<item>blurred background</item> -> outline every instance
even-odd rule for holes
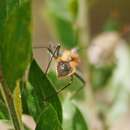
[[[130,130],[130,67],[129,69],[130,63],[130,18],[129,14],[130,10],[130,1],[128,0],[122,1],[124,0],[33,0],[32,10],[33,22],[33,46],[48,46],[51,44],[55,45],[60,43],[63,49],[71,49],[76,47],[79,48],[79,53],[81,57],[81,63],[78,70],[82,73],[84,78],[86,75],[91,78],[89,80],[90,84],[90,89],[86,83],[85,89],[81,89],[78,93],[75,91],[84,86],[76,77],[70,87],[62,92],[61,96],[61,100],[63,104],[64,114],[64,121],[63,125],[65,130],[71,130],[71,121],[73,113],[73,108],[71,103],[77,104],[85,118],[87,123],[91,130]],[[41,67],[42,67],[44,71],[49,60],[49,56],[46,50],[42,49],[34,49],[34,55]],[[55,84],[56,88],[58,89],[68,82],[68,79],[63,80],[59,80],[56,75],[55,71],[56,69],[53,63],[48,75],[53,84]],[[85,55],[88,61],[84,66],[83,55]]]

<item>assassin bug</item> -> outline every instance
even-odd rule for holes
[[[71,50],[64,50],[61,54],[60,50],[61,46],[59,45],[57,45],[54,50],[54,52],[51,48],[47,47],[33,47],[36,49],[44,48],[48,50],[51,55],[51,57],[46,69],[45,74],[47,75],[49,68],[53,59],[53,57],[56,61],[56,69],[57,75],[59,79],[67,77],[70,77],[71,78],[69,83],[59,90],[58,89],[57,94],[58,94],[63,90],[69,86],[70,86],[73,81],[73,76],[75,76],[81,80],[84,85],[85,83],[85,82],[80,73],[78,71],[77,73],[77,68],[80,62],[80,59],[76,49],[75,48]],[[51,97],[50,95],[49,98]]]

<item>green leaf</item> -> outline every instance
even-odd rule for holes
[[[77,8],[76,1],[64,0],[50,0],[46,2],[48,3],[47,4],[46,7],[48,7],[44,9],[46,9],[45,12],[49,12],[47,14],[48,17],[49,15],[49,20],[53,26],[58,40],[58,42],[59,40],[61,44],[62,43],[64,47],[68,48],[72,48],[76,46],[78,41],[76,40],[78,40],[77,36],[78,30],[77,30],[73,27],[75,26],[74,22],[75,24],[74,17],[75,17]],[[74,3],[74,6],[71,5]]]
[[[22,105],[23,113],[29,115],[29,111],[27,101],[28,96],[27,83],[23,81],[21,81],[20,84],[21,95]]]
[[[34,103],[33,106],[35,103],[36,110],[35,110],[34,110],[35,115],[32,115],[37,118],[38,115],[39,117],[39,112],[40,114],[43,109],[44,109],[46,105],[45,104],[49,104],[48,103],[52,105],[57,113],[58,117],[60,122],[62,122],[62,111],[61,104],[55,90],[50,82],[46,76],[42,71],[34,59],[33,61],[30,68],[29,75],[29,82],[30,82],[32,86],[30,86],[30,95],[34,95],[29,97],[32,103]],[[46,101],[46,102],[44,105],[44,99],[47,98]],[[51,97],[49,98],[46,97]],[[36,113],[35,112],[36,111]]]
[[[69,6],[68,4],[69,8],[69,11],[73,19],[76,20],[78,13],[78,0],[69,0]]]
[[[12,12],[13,14],[16,10],[17,9],[26,1],[29,1],[27,0],[3,0],[5,1],[1,0],[0,1],[1,5],[0,3],[0,34],[2,34],[2,35],[0,35],[1,36],[3,36],[3,30],[5,30],[3,28],[7,21],[7,20],[10,16],[11,14],[12,16]],[[0,39],[0,43],[2,41],[2,37]]]
[[[42,129],[47,130],[63,130],[58,119],[57,113],[52,105],[48,105],[42,112],[38,121],[36,128],[36,130],[44,130]]]
[[[19,80],[23,75],[27,66],[30,61],[31,55],[31,34],[30,30],[31,20],[31,5],[30,0],[26,0],[24,3],[25,0],[20,0],[22,1],[18,5],[14,2],[17,0],[11,0],[6,5],[2,4],[3,5],[2,7],[11,7],[12,4],[14,4],[15,9],[14,7],[13,11],[8,11],[4,14],[7,16],[3,16],[1,22],[6,22],[1,26],[2,28],[0,39],[0,62],[2,69],[3,76],[6,83],[11,89],[12,91],[16,85],[16,80]],[[0,3],[3,3],[3,0],[2,2]]]
[[[18,118],[20,123],[22,124],[22,119],[21,121],[22,117],[22,107],[21,94],[19,82],[18,83],[17,81],[16,86],[13,93],[13,99],[14,105],[16,112]]]
[[[22,95],[23,97],[22,104],[25,105],[27,105],[23,107],[23,111],[25,114],[29,114],[29,115],[33,116],[33,117],[35,120],[36,122],[39,116],[39,114],[45,106],[44,107],[43,101],[41,101],[37,95],[37,93],[35,93],[35,90],[33,86],[28,82],[26,84],[26,88],[23,89],[23,91],[24,95]]]
[[[6,19],[6,1],[0,0],[0,4],[1,2],[0,7],[0,45],[2,41],[2,35],[3,37],[2,33],[3,35],[3,29],[4,31],[3,27]]]
[[[73,130],[88,130],[88,127],[84,118],[82,114],[78,108],[76,106],[76,110],[73,118]]]
[[[1,85],[0,83],[0,120],[3,119],[9,119],[8,112],[6,105],[4,102],[4,100],[2,96],[2,92]]]
[[[72,23],[67,21],[68,20],[64,20],[56,16],[52,15],[51,17],[53,21],[54,27],[56,31],[58,37],[60,41],[63,45],[64,47],[68,48],[72,48],[76,46],[77,44],[76,34],[74,29],[73,28]]]
[[[0,99],[0,120],[3,119],[9,119],[7,107],[6,106],[2,99]]]
[[[72,20],[71,13],[70,15],[69,8],[69,4],[70,0],[48,0],[47,2],[46,0],[46,5],[48,12],[52,13],[54,16],[55,14],[55,16],[67,21],[71,22]]]

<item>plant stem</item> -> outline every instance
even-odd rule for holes
[[[0,84],[0,90],[2,94],[4,100],[6,104],[9,114],[9,115],[14,126],[14,129],[17,130],[23,130],[23,128],[20,123],[17,115],[16,112],[13,100],[12,94],[10,90],[8,88],[2,80],[2,84]]]
[[[101,122],[98,117],[98,113],[96,107],[96,103],[95,96],[93,92],[91,78],[90,65],[88,61],[87,54],[87,48],[90,42],[90,34],[89,23],[88,10],[89,12],[88,5],[88,0],[79,0],[79,15],[78,19],[77,23],[78,21],[79,33],[79,39],[81,51],[81,59],[83,59],[82,62],[82,70],[86,80],[86,86],[85,84],[87,99],[86,99],[88,110],[89,108],[90,113],[90,117],[91,117],[90,121],[92,126],[91,125],[92,129],[91,127],[92,130],[95,126],[96,125],[100,127],[95,129],[100,130],[102,130],[102,127]]]

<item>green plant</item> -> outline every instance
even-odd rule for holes
[[[17,130],[32,130],[29,125],[31,124],[24,122],[24,117],[28,116],[34,120],[33,129],[40,130],[108,130],[114,120],[122,117],[122,113],[128,111],[129,105],[129,98],[130,92],[129,87],[130,73],[129,69],[130,63],[129,61],[130,57],[130,53],[129,46],[123,38],[123,33],[119,31],[121,27],[119,19],[114,19],[113,17],[118,17],[116,11],[113,16],[107,18],[103,27],[104,28],[103,32],[93,40],[90,31],[90,23],[92,19],[90,19],[89,14],[93,13],[93,6],[95,9],[95,4],[99,5],[103,2],[92,0],[44,0],[43,15],[45,22],[47,22],[48,28],[53,32],[53,36],[61,43],[61,50],[77,48],[80,56],[80,62],[79,69],[86,83],[82,83],[75,75],[73,81],[61,94],[56,91],[61,89],[70,81],[71,77],[67,77],[61,80],[57,75],[56,69],[52,63],[47,74],[44,68],[41,68],[36,58],[34,58],[33,52],[34,48],[32,44],[32,20],[33,15],[32,12],[32,0],[0,0],[0,122],[4,123],[9,126],[10,129]],[[69,66],[66,74],[71,73]],[[44,55],[45,52],[45,47],[42,47]],[[98,22],[94,21],[93,23],[98,25]],[[103,21],[105,19],[103,11]],[[57,62],[59,58],[54,58]],[[88,55],[89,49],[91,53]],[[98,13],[95,14],[96,18]],[[72,61],[68,60],[67,63]],[[119,2],[115,2],[116,5]],[[114,61],[116,57],[117,61]]]
[[[1,0],[0,3],[0,45],[0,93],[0,120],[6,120],[11,121],[11,125],[14,130],[21,130],[28,129],[24,125],[22,121],[22,115],[27,114],[33,117],[36,123],[36,130],[62,130],[63,114],[62,109],[62,105],[56,92],[54,85],[50,81],[50,79],[44,73],[36,62],[32,57],[32,41],[31,24],[32,20],[31,7],[31,0],[15,0],[3,1]],[[75,46],[75,32],[73,29],[72,24],[63,21],[62,24],[66,25],[67,30],[64,30],[61,39],[69,47]],[[84,118],[76,106],[73,122],[73,130],[79,129],[78,123],[83,130],[87,130],[88,128],[85,123]],[[54,95],[53,98],[49,98],[47,101],[42,100],[50,95]],[[69,28],[70,32],[70,35],[66,36],[66,32]],[[59,25],[59,30],[66,29],[61,27]],[[67,36],[69,38],[65,42]],[[57,19],[55,19],[58,23]],[[74,119],[77,118],[77,120]],[[8,115],[7,113],[8,110]]]

